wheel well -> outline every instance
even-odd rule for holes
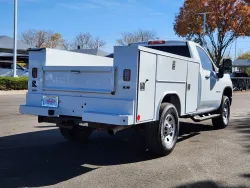
[[[179,116],[181,113],[181,105],[180,100],[177,94],[169,94],[167,95],[163,98],[162,103],[166,103],[167,102],[173,104],[176,108],[178,112]]]
[[[232,103],[232,89],[228,87],[224,89],[223,96],[227,96],[229,98],[231,105]]]

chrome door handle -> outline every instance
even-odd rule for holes
[[[211,77],[207,75],[207,76],[204,77],[207,79],[209,79]]]

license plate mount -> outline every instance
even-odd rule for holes
[[[42,106],[44,107],[57,108],[58,108],[59,104],[59,98],[56,96],[43,96],[42,102]]]

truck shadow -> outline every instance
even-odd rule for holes
[[[250,114],[249,114],[244,117],[246,118],[240,118],[236,119],[231,122],[229,127],[227,128],[236,132],[236,133],[240,135],[240,136],[237,141],[238,141],[243,148],[245,148],[245,151],[250,153]]]
[[[200,134],[202,133],[200,132],[210,131],[214,131],[213,127],[209,125],[200,124],[196,123],[184,122],[180,122],[180,130],[179,135],[178,142],[181,142],[185,140],[196,136]]]
[[[220,183],[219,183],[212,181],[206,180],[208,181],[203,181],[187,184],[182,185],[175,187],[178,188],[248,188],[245,186],[226,186]]]
[[[95,133],[91,138],[89,143],[85,145],[73,144],[64,140],[57,129],[51,129],[36,132],[26,133],[3,137],[0,138],[0,187],[2,188],[6,187],[10,188],[19,187],[27,187],[50,186],[68,180],[104,166],[133,163],[155,159],[155,156],[150,155],[145,149],[143,140],[138,137],[134,130],[130,129],[117,134],[115,137],[111,137],[104,133]],[[203,131],[212,131],[211,127],[206,125],[187,123],[182,123],[181,126],[179,141],[183,141],[199,134]]]

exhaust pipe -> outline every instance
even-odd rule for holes
[[[112,127],[108,129],[108,133],[112,136],[113,136],[118,132],[123,130],[126,129],[130,128],[132,126],[115,126],[113,127]]]

